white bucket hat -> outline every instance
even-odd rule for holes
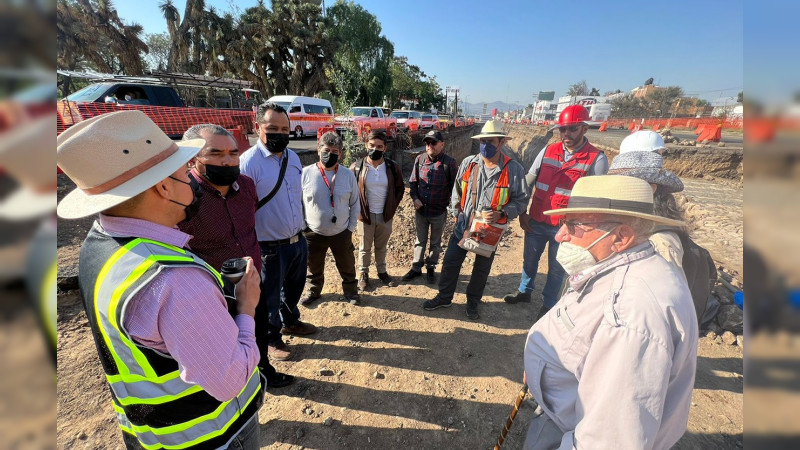
[[[482,128],[481,133],[472,137],[472,139],[479,139],[483,138],[494,137],[505,138],[509,140],[513,138],[508,136],[503,130],[503,125],[501,121],[497,120],[491,120],[486,122]]]
[[[668,193],[681,192],[684,188],[682,181],[672,172],[663,168],[663,157],[654,151],[629,151],[631,152],[621,153],[613,159],[607,174],[623,175],[643,179],[649,183],[658,185],[661,190]]]
[[[686,226],[683,222],[655,215],[654,210],[652,189],[646,181],[633,177],[618,175],[602,175],[598,176],[582,177],[578,179],[572,189],[568,205],[566,208],[545,211],[544,215],[562,216],[567,214],[586,213],[616,214],[641,218],[660,224],[672,226]]]
[[[69,219],[85,217],[111,208],[143,192],[169,176],[193,158],[206,143],[202,138],[175,143],[141,111],[131,110],[105,114],[77,123],[57,137],[57,164],[78,187],[65,196],[58,205],[57,213],[60,217]]]
[[[56,208],[55,161],[52,157],[53,132],[55,128],[55,115],[53,114],[15,127],[0,137],[0,165],[21,185],[0,202],[0,219],[15,220],[27,220],[51,214]]]

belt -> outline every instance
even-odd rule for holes
[[[299,240],[301,232],[287,239],[283,239],[271,241],[259,241],[259,245],[262,246],[272,247],[285,245],[297,243]]]

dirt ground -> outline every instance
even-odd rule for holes
[[[517,289],[522,258],[522,236],[516,223],[499,249],[485,291],[478,322],[466,319],[464,290],[471,270],[471,260],[465,263],[452,308],[427,313],[420,304],[435,295],[435,288],[420,279],[394,287],[375,287],[366,294],[360,307],[340,301],[340,281],[330,258],[326,266],[326,283],[322,299],[309,308],[301,307],[302,319],[321,327],[316,336],[286,338],[295,353],[292,361],[273,363],[279,371],[296,375],[297,381],[289,387],[270,391],[259,417],[263,449],[399,448],[456,449],[493,447],[522,385],[524,341],[542,300],[538,290],[531,304],[506,305],[501,298]],[[123,449],[108,393],[77,291],[66,292],[58,297],[58,394],[57,448]],[[726,449],[742,447],[743,419],[742,347],[722,343],[718,337],[700,339],[697,374],[688,430],[676,449]],[[407,195],[395,220],[388,259],[388,271],[398,279],[410,266],[413,238],[411,205]],[[529,401],[524,401],[504,448],[520,448],[533,411]],[[75,260],[82,235],[59,236],[59,262]],[[536,285],[543,286],[547,258],[543,256]],[[330,369],[334,375],[320,375],[321,369]],[[75,234],[81,227],[63,230]]]

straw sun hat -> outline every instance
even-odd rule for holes
[[[654,215],[653,194],[651,187],[646,181],[633,177],[618,175],[604,175],[579,178],[573,187],[567,208],[544,211],[545,215],[559,216],[568,214],[589,213],[614,214],[642,218],[661,224],[672,226],[685,226],[683,222]]]
[[[509,140],[513,138],[508,136],[503,130],[502,122],[498,120],[488,120],[481,129],[481,133],[472,137],[472,139],[477,139],[493,137],[505,138]]]
[[[78,187],[65,196],[58,205],[57,213],[60,217],[69,219],[85,217],[113,207],[145,191],[181,168],[198,153],[205,143],[202,138],[175,143],[141,111],[132,110],[104,114],[75,124],[57,137],[57,164]]]

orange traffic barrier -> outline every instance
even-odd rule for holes
[[[240,153],[241,153],[249,149],[251,146],[247,137],[243,130],[242,125],[238,125],[232,129],[227,129],[232,135],[237,143],[237,147]]]
[[[600,126],[598,130],[599,132],[603,132],[607,131],[608,125],[607,121],[604,121]]]
[[[660,130],[660,124],[658,123],[654,123],[651,130],[656,132]]]
[[[697,139],[698,142],[706,141],[713,142],[718,142],[721,140],[721,136],[722,124],[720,123],[715,127],[705,126],[702,132]]]
[[[635,121],[631,121],[630,125],[628,127],[629,131],[634,132],[636,127]]]
[[[695,135],[702,135],[706,128],[706,124],[700,124],[694,132]]]

